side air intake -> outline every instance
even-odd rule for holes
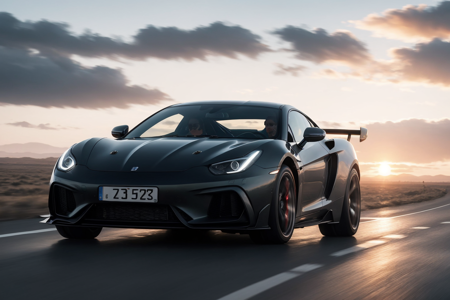
[[[237,193],[233,191],[227,191],[225,192],[217,193],[213,194],[208,211],[208,217],[215,219],[228,218],[233,218],[237,219],[241,216],[244,211],[244,205],[242,201]]]
[[[324,197],[328,200],[330,196],[336,179],[338,161],[337,154],[331,154],[329,158],[327,164],[327,168],[328,170],[327,179]]]
[[[61,186],[55,185],[52,188],[51,197],[52,195],[52,203],[53,203],[56,214],[63,216],[68,216],[69,214],[75,210],[76,206],[75,198],[73,193],[72,191]]]

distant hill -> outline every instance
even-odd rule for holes
[[[429,175],[417,176],[409,174],[400,174],[398,175],[382,176],[366,177],[362,176],[362,181],[394,181],[415,182],[450,182],[450,176],[442,175],[437,175],[433,176]]]
[[[61,154],[69,148],[56,147],[46,144],[32,142],[34,143],[16,143],[12,144],[0,145],[0,157],[9,157],[13,158],[26,157],[36,158],[57,157],[61,156]]]

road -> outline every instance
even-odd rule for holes
[[[39,219],[0,222],[0,299],[232,299],[450,299],[450,193],[444,197],[433,201],[396,207],[365,211],[358,233],[352,238],[327,238],[322,236],[317,227],[297,229],[291,241],[285,245],[254,245],[246,235],[232,235],[214,231],[206,232],[118,229],[105,229],[95,241],[74,241],[61,238],[56,231],[34,232],[53,227],[37,223]]]

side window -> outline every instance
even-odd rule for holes
[[[303,139],[303,135],[304,131],[306,128],[311,126],[307,119],[300,113],[296,111],[291,111],[289,114],[289,125],[291,129],[294,136],[295,142],[298,143]]]

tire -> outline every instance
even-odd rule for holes
[[[93,239],[97,237],[100,233],[102,231],[102,227],[75,227],[61,226],[55,225],[57,230],[61,236],[62,236],[69,239]]]
[[[337,224],[320,224],[319,228],[321,232],[324,236],[353,236],[357,232],[359,225],[360,221],[361,207],[361,198],[359,177],[357,171],[353,168],[348,178],[347,182],[346,191],[344,197],[340,222]]]
[[[283,165],[278,175],[276,185],[276,189],[272,199],[270,210],[269,221],[270,230],[257,231],[250,234],[251,239],[256,243],[263,243],[282,244],[288,242],[293,234],[295,222],[297,198],[295,180],[292,172],[288,166]]]

